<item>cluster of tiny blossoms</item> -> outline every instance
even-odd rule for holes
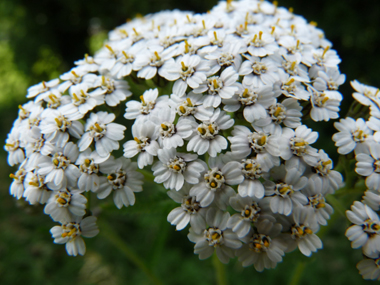
[[[378,88],[373,87],[362,84],[355,80],[350,83],[355,90],[353,96],[359,106],[365,106],[370,108],[369,117],[366,122],[362,117],[356,120],[352,118],[348,117],[335,123],[335,126],[339,132],[334,134],[333,138],[340,154],[346,155],[354,151],[356,163],[355,172],[365,178],[365,185],[367,189],[364,194],[362,202],[355,201],[350,210],[346,211],[347,217],[352,224],[346,231],[346,236],[351,242],[352,248],[362,248],[364,259],[356,265],[364,279],[380,280],[380,221],[378,213],[380,209],[380,100],[380,94]]]
[[[286,9],[265,1],[245,0],[221,2],[205,15],[177,11],[163,12],[132,20],[110,32],[108,41],[100,51],[75,63],[76,67],[54,80],[38,84],[28,89],[27,97],[34,100],[20,106],[19,115],[6,142],[9,165],[18,165],[10,191],[13,196],[23,198],[31,204],[45,204],[44,212],[61,225],[51,228],[55,243],[65,243],[69,255],[84,254],[85,249],[82,237],[92,237],[98,233],[95,218],[88,209],[86,196],[95,193],[100,200],[112,195],[117,208],[135,204],[135,192],[142,191],[143,178],[138,169],[151,168],[156,183],[162,183],[169,196],[180,205],[169,213],[168,220],[179,231],[190,225],[188,239],[195,244],[194,251],[202,259],[210,257],[214,251],[223,263],[236,256],[243,266],[253,265],[258,271],[275,267],[285,254],[297,248],[308,257],[323,246],[316,233],[321,225],[326,225],[333,208],[325,201],[325,195],[332,193],[342,185],[342,176],[333,169],[332,161],[324,151],[312,147],[319,134],[302,124],[304,115],[315,121],[326,121],[337,118],[342,95],[336,90],[346,79],[338,70],[340,60],[320,29]],[[126,103],[125,119],[134,121],[130,135],[123,141],[126,128],[117,122],[111,108]],[[112,153],[122,145],[125,154],[117,159]],[[144,90],[139,94],[131,94],[134,87]],[[366,129],[359,134],[368,134]]]

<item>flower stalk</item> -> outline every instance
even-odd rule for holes
[[[147,265],[127,244],[124,239],[122,239],[112,227],[107,223],[101,220],[98,222],[102,228],[101,236],[108,240],[116,248],[133,264],[145,274],[152,284],[159,285],[163,284],[159,279]]]

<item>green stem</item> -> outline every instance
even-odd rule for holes
[[[332,205],[334,209],[336,209],[338,213],[345,217],[345,213],[346,209],[342,204],[336,197],[332,195],[328,195],[327,197],[326,195],[326,201],[327,199],[328,203]]]
[[[87,204],[86,209],[89,209],[87,210],[91,211],[91,191],[87,191],[89,192],[86,192]]]
[[[339,218],[341,218],[341,217],[340,213],[336,212],[334,212],[330,217],[329,221],[327,226],[321,227],[317,234],[317,236],[321,239],[325,236],[334,225]]]
[[[216,254],[214,252],[212,260],[215,271],[216,279],[216,284],[221,285],[227,285],[227,281],[226,277],[225,268],[224,264],[221,263]]]
[[[146,265],[142,259],[135,253],[133,251],[119,235],[106,223],[100,222],[98,219],[99,228],[101,228],[100,234],[104,237],[115,246],[118,250],[124,254],[126,258],[142,271],[143,271],[153,284],[159,285],[163,284],[155,275]]]
[[[344,156],[339,156],[339,159],[337,164],[335,165],[334,170],[340,172],[342,174],[345,170],[345,166],[344,168],[345,162],[342,160],[344,160]]]
[[[167,188],[166,190],[162,184],[158,184],[154,182],[154,179],[155,177],[152,172],[142,169],[137,169],[137,171],[144,175],[145,180],[150,182],[155,183],[156,186],[158,186],[157,189],[164,193],[167,193]]]
[[[137,169],[137,171],[143,174],[146,180],[148,180],[152,182],[153,182],[155,177],[152,172],[142,169]]]
[[[136,72],[132,72],[130,75],[130,77],[133,81],[135,84],[139,85],[140,83],[140,81],[136,74]]]
[[[290,280],[290,285],[297,285],[299,284],[304,270],[306,266],[306,263],[301,261],[297,263],[297,265],[292,276]]]

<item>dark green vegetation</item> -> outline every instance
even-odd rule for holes
[[[193,253],[193,244],[187,240],[186,231],[178,232],[166,221],[166,216],[175,205],[168,198],[162,189],[151,184],[145,184],[144,192],[137,195],[137,205],[118,211],[109,198],[109,204],[103,208],[99,223],[101,232],[95,239],[86,239],[87,253],[84,257],[68,257],[63,245],[54,245],[49,231],[55,224],[43,212],[43,207],[32,207],[22,201],[17,201],[7,194],[11,179],[7,177],[13,170],[6,163],[6,154],[3,150],[0,154],[1,181],[0,188],[0,284],[150,284],[148,277],[128,259],[110,240],[108,234],[115,231],[158,277],[165,284],[216,284],[215,271],[212,260],[200,261]],[[17,105],[26,102],[25,94],[28,86],[54,78],[71,68],[74,60],[81,59],[86,52],[92,53],[101,46],[108,30],[139,14],[146,14],[165,9],[179,9],[203,12],[212,7],[217,1],[190,0],[181,2],[172,0],[101,0],[95,1],[51,0],[30,1],[24,0],[0,0],[0,141],[4,142],[17,114]],[[347,74],[347,83],[340,90],[346,98],[340,114],[345,114],[351,102],[351,89],[348,82],[356,78],[366,84],[379,86],[380,46],[380,2],[375,0],[350,0],[322,1],[280,0],[279,6],[294,7],[294,13],[302,15],[310,21],[316,21],[342,59],[341,72]],[[348,222],[337,208],[329,226],[320,232],[325,248],[308,259],[298,253],[287,254],[281,264],[276,269],[258,273],[251,267],[244,269],[234,262],[225,267],[228,284],[364,284],[354,265],[362,258],[359,250],[352,250],[344,234]],[[330,155],[336,151],[330,138],[333,132],[332,122],[308,125],[321,134],[317,147],[324,148]],[[349,194],[341,194],[336,196],[347,209],[353,200],[360,198],[360,193],[352,189]],[[101,226],[108,223],[111,230],[107,231]]]

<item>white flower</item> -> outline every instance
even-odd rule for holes
[[[31,127],[33,128],[29,131],[27,136],[25,136],[25,139],[27,143],[25,147],[26,156],[29,158],[37,153],[38,154],[46,155],[46,156],[53,152],[55,146],[51,143],[45,140],[45,136],[41,133],[41,131],[39,127]]]
[[[257,230],[253,232],[244,239],[245,244],[235,252],[244,268],[253,264],[256,270],[260,272],[264,270],[264,268],[275,268],[278,263],[282,261],[282,257],[286,249],[286,245],[283,240],[279,236],[282,228],[281,224],[272,222],[268,220],[263,220],[256,225]]]
[[[344,74],[340,74],[339,69],[337,68],[326,68],[326,72],[322,71],[318,71],[318,77],[314,80],[313,85],[318,91],[322,91],[329,90],[336,91],[340,85],[342,85],[345,81],[346,77]],[[357,81],[354,81],[350,84],[355,85],[357,84],[353,83]]]
[[[321,188],[323,187],[322,180],[318,180],[312,181],[314,180],[309,179],[307,186],[300,191],[307,196],[308,202],[307,207],[311,207],[314,211],[317,222],[321,225],[327,225],[327,219],[329,219],[331,214],[333,213],[333,209],[330,205],[326,203],[326,199],[323,195],[324,190]]]
[[[317,141],[318,133],[308,128],[304,125],[300,125],[302,126],[297,127],[295,131],[289,128],[284,128],[282,136],[284,143],[281,150],[281,157],[285,160],[289,160],[293,155],[297,157],[302,158],[305,163],[311,166],[315,165],[318,160],[318,156],[317,149],[311,147],[310,145]]]
[[[216,19],[213,17],[206,17],[203,15],[199,14],[196,14],[192,15],[192,19],[189,20],[189,23],[192,23],[192,25],[189,25],[188,34],[193,36],[197,38],[199,37],[200,39],[204,38],[208,39],[206,44],[208,44],[209,40],[207,36],[206,36],[209,31],[213,28],[214,28],[216,23]]]
[[[184,39],[185,39],[184,34],[184,29],[179,25],[165,26],[165,20],[163,20],[162,23],[164,27],[161,30],[161,26],[154,31],[158,33],[157,34],[158,39],[154,40],[157,41],[159,45],[164,47],[165,48],[169,48],[170,46],[174,46],[176,47],[175,52],[173,56],[180,54],[178,50],[178,46],[175,44],[178,42]]]
[[[242,9],[240,8],[242,7],[236,7],[235,2],[231,1],[219,1],[216,6],[214,6],[210,12],[211,13],[214,15],[225,15],[226,13],[230,13],[238,9],[238,8]],[[248,3],[244,3],[246,4],[250,3],[251,5],[252,3],[253,2],[248,2]]]
[[[377,258],[371,259],[366,258],[362,260],[357,264],[357,268],[362,276],[364,280],[380,280],[380,259],[378,256]]]
[[[335,142],[335,144],[338,148],[338,153],[343,154],[347,154],[355,149],[355,153],[360,153],[367,148],[366,143],[373,141],[372,132],[366,125],[364,119],[360,118],[355,121],[354,119],[348,117],[346,118],[334,123],[335,128],[340,132],[334,134],[332,138]]]
[[[203,106],[207,108],[213,106],[211,107],[217,108],[220,104],[223,99],[230,99],[238,90],[238,86],[237,88],[236,82],[240,76],[236,72],[233,67],[228,67],[224,69],[220,76],[214,76],[207,78],[206,82],[200,85],[192,91],[195,93],[202,93],[206,91],[208,94],[204,97]]]
[[[265,193],[264,187],[262,183],[259,179],[264,175],[263,171],[261,167],[260,160],[256,158],[251,158],[247,159],[243,159],[240,165],[242,173],[244,177],[244,181],[238,185],[238,192],[240,196],[244,197],[248,196],[253,197],[260,199],[264,197],[264,191]]]
[[[370,190],[365,191],[364,194],[362,203],[365,204],[366,204],[370,207],[375,211],[378,211],[380,207],[380,194],[378,191],[372,190],[368,189]]]
[[[93,57],[88,55],[89,54],[85,54],[85,58],[84,59],[75,61],[74,64],[80,66],[84,66],[87,71],[90,72],[94,72],[98,71],[99,67],[99,65],[95,62]]]
[[[322,185],[322,194],[332,194],[338,189],[343,186],[343,178],[341,174],[337,171],[333,170],[333,162],[323,150],[319,150],[318,155],[318,159],[317,164],[313,165],[314,173],[309,176],[309,179],[314,181],[316,183],[320,183],[315,180],[321,180]]]
[[[70,190],[63,188],[58,191],[54,191],[49,199],[46,204],[44,209],[44,213],[51,216],[54,221],[58,221],[62,223],[66,223],[69,222],[77,216],[81,217],[85,215],[86,211],[86,207],[87,199],[82,195],[80,190]]]
[[[198,234],[202,232],[206,227],[206,223],[205,219],[206,213],[208,208],[203,208],[197,200],[196,202],[196,196],[189,196],[190,185],[186,183],[179,191],[175,190],[171,190],[166,193],[177,203],[181,203],[181,206],[174,209],[168,215],[167,219],[172,225],[176,225],[176,230],[182,230],[190,223],[192,230]]]
[[[234,120],[227,114],[219,109],[216,109],[212,117],[208,120],[198,125],[196,132],[190,140],[187,145],[187,151],[192,151],[197,152],[199,156],[208,152],[211,157],[216,157],[218,153],[227,148],[228,142],[223,136],[219,135],[219,131],[228,129],[233,126]]]
[[[142,118],[152,113],[152,111],[156,110],[165,105],[167,98],[167,96],[162,96],[158,97],[158,88],[154,89],[150,89],[145,91],[140,97],[141,103],[137,101],[133,100],[127,102],[126,105],[127,106],[125,115],[123,116],[127,119],[131,119]]]
[[[313,88],[308,87],[308,91],[310,92],[311,96],[310,100],[312,105],[312,108],[310,114],[311,118],[315,121],[329,121],[330,119],[334,119],[339,118],[339,113],[338,115],[340,103],[343,98],[339,92],[335,91],[330,91],[326,90],[322,92],[320,92]]]
[[[79,153],[78,147],[72,142],[68,142],[64,148],[56,148],[54,152],[49,156],[42,156],[39,158],[37,163],[38,167],[38,174],[45,176],[45,184],[50,182],[49,187],[53,190],[57,190],[61,188],[66,187],[67,183],[71,186],[75,186],[78,178],[80,174],[77,167],[73,164],[78,157]]]
[[[379,98],[379,89],[374,87],[362,84],[356,80],[350,82],[352,87],[356,91],[358,91],[353,93],[353,95],[354,99],[363,105],[368,106],[374,104]]]
[[[171,95],[170,100],[170,105],[176,109],[178,115],[182,117],[194,116],[197,119],[201,121],[205,121],[210,119],[214,112],[214,108],[212,107],[205,108],[203,105],[203,97],[205,97],[201,94],[197,94],[190,92],[184,97],[180,97],[174,94]]]
[[[81,218],[76,218],[70,221],[64,223],[60,226],[54,226],[50,231],[54,239],[54,243],[61,244],[65,244],[68,255],[76,256],[78,255],[84,255],[86,250],[85,244],[81,236],[90,238],[96,236],[99,232],[96,222],[97,218],[93,216],[90,216],[83,219]]]
[[[289,216],[297,206],[301,206],[307,204],[307,197],[299,191],[307,185],[308,179],[302,175],[302,171],[301,173],[297,168],[285,169],[284,165],[279,166],[271,170],[272,178],[273,176],[274,181],[265,181],[264,183],[266,200],[270,201],[270,207],[273,213],[277,213]]]
[[[105,100],[106,104],[112,107],[117,106],[120,102],[125,100],[126,98],[131,96],[133,94],[129,90],[129,84],[124,80],[117,80],[112,78],[108,76],[103,75],[98,77],[94,84],[96,86],[101,86],[93,92],[95,92],[98,94],[102,92],[105,96]]]
[[[75,138],[79,139],[83,133],[83,124],[76,119],[80,119],[83,115],[79,114],[79,118],[78,116],[71,118],[62,113],[60,109],[45,109],[41,115],[42,120],[39,126],[41,132],[44,136],[45,139],[58,147],[64,147],[70,138],[69,134]]]
[[[57,89],[53,89],[48,92],[49,93],[44,93],[44,97],[37,96],[35,100],[37,102],[42,102],[42,99],[46,104],[46,108],[56,109],[62,106],[64,106],[70,103],[71,101],[71,97],[67,95],[62,95]]]
[[[262,127],[265,132],[274,133],[282,133],[282,124],[290,128],[295,128],[301,125],[302,109],[299,102],[295,99],[291,98],[285,98],[281,103],[277,102],[267,108],[268,116],[253,123],[254,126]]]
[[[142,51],[143,45],[144,47],[143,42],[138,42],[134,44],[131,47],[126,50],[123,50],[119,51],[115,65],[114,65],[110,71],[111,75],[116,77],[116,78],[120,79],[124,77],[129,76],[134,68],[136,57],[138,53]]]
[[[272,86],[265,85],[260,87],[251,87],[244,84],[238,85],[239,89],[235,96],[229,99],[223,99],[222,101],[225,105],[224,110],[228,112],[235,112],[242,106],[244,107],[243,111],[243,115],[246,120],[251,123],[260,119],[264,119],[268,117],[266,109],[271,105],[275,104],[274,92]]]
[[[380,143],[372,143],[369,148],[371,154],[361,153],[356,155],[355,159],[357,160],[356,167],[355,171],[360,175],[367,177],[365,181],[367,187],[372,190],[380,190]]]
[[[185,54],[184,56],[180,56],[175,60],[168,60],[165,64],[161,69],[160,75],[166,79],[170,81],[176,81],[173,86],[173,93],[179,96],[183,96],[185,93],[188,86],[194,89],[195,88],[199,87],[199,85],[205,81],[208,75],[206,75],[210,68],[208,62],[197,55],[193,55]]]
[[[380,250],[380,221],[378,216],[371,208],[366,205],[362,204],[361,202],[355,201],[351,207],[351,211],[346,211],[347,218],[354,224],[346,230],[346,235],[348,239],[352,242],[351,244],[352,248],[358,248],[363,247],[363,253],[368,257],[372,258],[377,256]]]
[[[180,55],[184,55],[187,54],[192,55],[196,54],[199,49],[203,46],[207,45],[207,39],[204,37],[196,38],[190,37],[186,39],[178,44],[177,50]]]
[[[123,145],[124,149],[124,156],[128,158],[134,157],[135,155],[139,154],[138,159],[138,167],[141,169],[147,165],[151,165],[153,162],[153,157],[157,156],[157,152],[159,148],[159,144],[156,140],[158,137],[158,133],[157,126],[150,121],[144,122],[140,121],[136,121],[132,127],[132,135],[135,139],[128,141]]]
[[[296,76],[291,76],[283,71],[281,70],[278,72],[280,80],[278,81],[274,84],[274,90],[275,94],[282,94],[286,96],[287,97],[293,98],[299,100],[309,100],[310,96],[310,94],[305,88],[302,84],[305,80],[303,78]]]
[[[224,43],[223,47],[219,48],[212,52],[205,55],[205,58],[210,60],[215,61],[215,64],[211,64],[211,68],[210,73],[214,74],[219,71],[221,67],[233,66],[236,71],[238,71],[240,67],[242,60],[240,53],[241,51],[242,44],[236,37],[232,42]]]
[[[194,130],[197,125],[194,119],[187,118],[183,118],[176,123],[174,123],[176,116],[176,111],[169,107],[164,107],[158,112],[150,117],[150,120],[158,126],[159,134],[158,141],[161,147],[169,149],[183,146],[184,142],[184,139],[188,139],[192,135]]]
[[[204,56],[202,55],[208,54],[214,51],[218,48],[222,47],[226,43],[233,42],[239,39],[234,35],[226,35],[226,34],[225,30],[221,29],[212,29],[207,32],[207,36],[205,42],[207,41],[207,42],[206,46],[201,48],[198,52],[198,54]]]
[[[47,82],[44,81],[36,85],[32,86],[29,88],[28,89],[28,94],[25,96],[28,98],[32,98],[37,96],[43,97],[47,94],[53,89],[57,87],[59,83],[59,79],[58,78]]]
[[[136,171],[137,166],[135,162],[131,162],[131,160],[121,157],[116,160],[111,156],[107,161],[101,164],[100,169],[102,173],[107,173],[107,177],[101,177],[99,189],[96,191],[98,199],[103,199],[110,195],[113,191],[113,200],[118,209],[122,209],[123,205],[127,207],[135,204],[135,197],[134,192],[142,192],[143,175]]]
[[[374,131],[373,138],[376,142],[380,142],[380,117],[379,115],[378,117],[376,113],[376,116],[371,116],[367,122],[366,120],[366,126],[367,124],[368,128]],[[380,111],[379,114],[380,115]]]
[[[375,104],[370,104],[369,107],[370,111],[370,115],[376,118],[380,118],[380,98],[373,103]],[[379,128],[376,128],[376,131],[378,131],[377,129]],[[379,140],[378,137],[377,140]]]
[[[99,172],[99,165],[107,160],[110,156],[100,157],[96,151],[91,152],[90,148],[85,150],[85,151],[79,154],[78,158],[75,163],[79,166],[80,174],[78,181],[78,188],[87,191],[93,190],[91,191],[96,192],[99,187],[100,182],[98,174]]]
[[[69,108],[77,108],[80,114],[85,115],[89,111],[96,107],[95,106],[103,104],[105,99],[104,92],[100,89],[93,90],[92,92],[87,92],[91,87],[85,83],[81,83],[70,87],[69,91],[71,98],[71,104],[74,106],[65,106],[65,111]]]
[[[274,38],[270,35],[261,31],[257,32],[259,33],[251,33],[255,35],[251,35],[247,37],[246,38],[246,43],[248,46],[248,51],[252,56],[263,57],[270,55],[277,51],[279,47],[278,47],[277,43],[274,42]]]
[[[244,178],[242,176],[239,163],[235,161],[231,161],[224,164],[222,161],[221,155],[215,159],[211,158],[209,160],[209,166],[211,169],[204,174],[204,180],[190,189],[190,195],[195,196],[198,202],[199,200],[201,207],[207,207],[214,201],[219,208],[225,210],[228,205],[228,201],[231,196],[235,194],[235,191],[229,185],[236,185],[242,182]]]
[[[279,70],[276,62],[270,57],[261,58],[254,56],[244,55],[248,60],[244,61],[240,66],[239,75],[244,75],[243,84],[255,87],[259,87],[263,85],[271,85],[279,80],[278,71]]]
[[[233,215],[229,218],[227,226],[232,229],[232,231],[236,233],[240,239],[248,234],[251,228],[251,223],[255,223],[259,221],[259,219],[268,218],[272,218],[268,213],[268,209],[263,209],[253,198],[249,197],[242,197],[238,194],[229,198],[229,202],[231,206],[234,210],[240,212]]]
[[[41,175],[38,174],[37,171],[33,171],[35,172],[28,172],[25,178],[24,184],[25,186],[25,190],[22,196],[26,198],[24,199],[29,202],[29,203],[33,205],[38,203],[43,204],[45,204],[51,196],[52,192],[47,186],[45,182],[45,177]]]
[[[281,50],[282,53],[283,48],[285,48],[287,53],[297,55],[297,54],[302,55],[304,52],[309,51],[314,48],[310,44],[310,39],[306,37],[302,38],[299,37],[294,33],[295,29],[292,29],[290,34],[285,33],[279,37],[278,42],[279,45],[283,47]],[[293,14],[290,16],[293,17]]]
[[[165,49],[165,48],[159,45],[152,45],[149,46],[141,52],[137,54],[136,59],[134,63],[134,69],[139,70],[137,74],[139,78],[151,79],[155,76],[158,69],[160,75],[164,77],[161,73],[162,68],[161,67],[165,62],[177,55],[177,49],[176,45],[173,45]]]
[[[232,155],[236,155],[237,158],[244,158],[248,156],[252,151],[257,154],[257,159],[260,160],[263,171],[267,172],[271,168],[280,164],[279,156],[280,156],[279,142],[278,141],[279,137],[274,135],[263,133],[265,132],[251,132],[248,127],[242,126],[235,126],[232,132],[233,137],[228,137],[228,139],[231,143],[231,149]]]
[[[114,42],[109,42],[102,47],[94,56],[95,60],[95,62],[99,64],[99,71],[101,72],[105,72],[112,69],[116,62],[117,56],[118,53],[122,50],[128,48],[129,45],[130,47],[131,41],[112,41]]]
[[[336,68],[336,67],[341,61],[335,50],[331,50],[329,45],[324,48],[321,48],[312,50],[303,54],[303,60],[302,58],[303,63],[309,66],[313,65],[314,64],[320,67],[329,67]]]
[[[116,123],[112,123],[116,117],[114,113],[101,112],[103,111],[95,113],[91,113],[89,118],[86,123],[85,127],[85,131],[86,131],[78,142],[79,149],[81,152],[84,151],[95,141],[95,148],[98,154],[103,157],[107,156],[114,150],[119,149],[119,145],[118,141],[124,139],[124,132],[126,127]]]
[[[16,174],[10,174],[10,178],[14,179],[13,180],[12,184],[10,186],[10,194],[14,197],[18,199],[19,199],[23,196],[24,192],[24,181],[26,176],[28,172],[25,169],[25,162],[19,166],[19,169],[14,173]]]
[[[302,79],[299,81],[303,81],[308,82],[309,80],[309,76],[307,68],[305,65],[301,64],[302,57],[300,53],[290,54],[292,53],[288,54],[281,54],[281,57],[273,57],[282,63],[281,64],[281,65],[285,72],[289,74],[291,76],[297,76],[295,77]]]
[[[22,131],[18,128],[14,127],[8,135],[8,137],[4,146],[4,149],[8,152],[8,156],[7,161],[10,166],[13,166],[20,163],[24,161],[25,157],[25,155],[23,149],[23,144],[21,138],[20,131]]]
[[[234,257],[234,249],[241,248],[241,243],[238,239],[237,235],[227,228],[227,224],[230,214],[214,208],[210,208],[207,212],[206,217],[206,221],[210,228],[204,228],[203,233],[197,233],[190,228],[188,237],[191,242],[196,243],[194,247],[194,253],[199,255],[200,260],[206,259],[212,255],[215,248],[216,254],[221,262],[228,263],[229,259]]]
[[[33,102],[35,101],[31,101],[23,105],[19,105],[19,109],[18,118],[14,123],[14,127],[20,129],[20,135],[23,140],[25,135],[27,135],[27,132],[34,127],[39,125],[41,121],[41,117],[40,116],[43,110],[44,110],[41,105],[41,102],[37,103]]]
[[[322,243],[319,237],[315,234],[319,228],[315,221],[314,216],[314,212],[308,208],[298,207],[294,209],[293,214],[294,223],[291,227],[291,237],[298,247],[302,254],[306,256],[310,256],[314,252],[322,248]]]
[[[82,65],[71,69],[70,71],[60,76],[60,79],[64,81],[58,86],[58,90],[62,93],[64,93],[70,86],[75,85],[81,83],[88,83],[90,86],[93,85],[97,78],[97,75],[89,73],[88,69],[84,66]]]
[[[120,40],[131,39],[133,43],[135,43],[143,39],[143,37],[139,28],[139,31],[131,25],[124,24],[116,28],[112,31],[110,32],[109,39],[112,41],[116,41]],[[133,22],[133,24],[136,24],[136,18]],[[141,24],[141,21],[140,23],[137,24]]]
[[[180,190],[184,184],[185,181],[191,184],[197,184],[202,173],[206,170],[204,165],[201,160],[197,159],[197,154],[192,154],[178,153],[174,147],[170,149],[162,149],[158,150],[158,155],[159,161],[152,166],[153,174],[155,177],[154,181],[157,183],[163,183],[166,189],[171,189]]]

